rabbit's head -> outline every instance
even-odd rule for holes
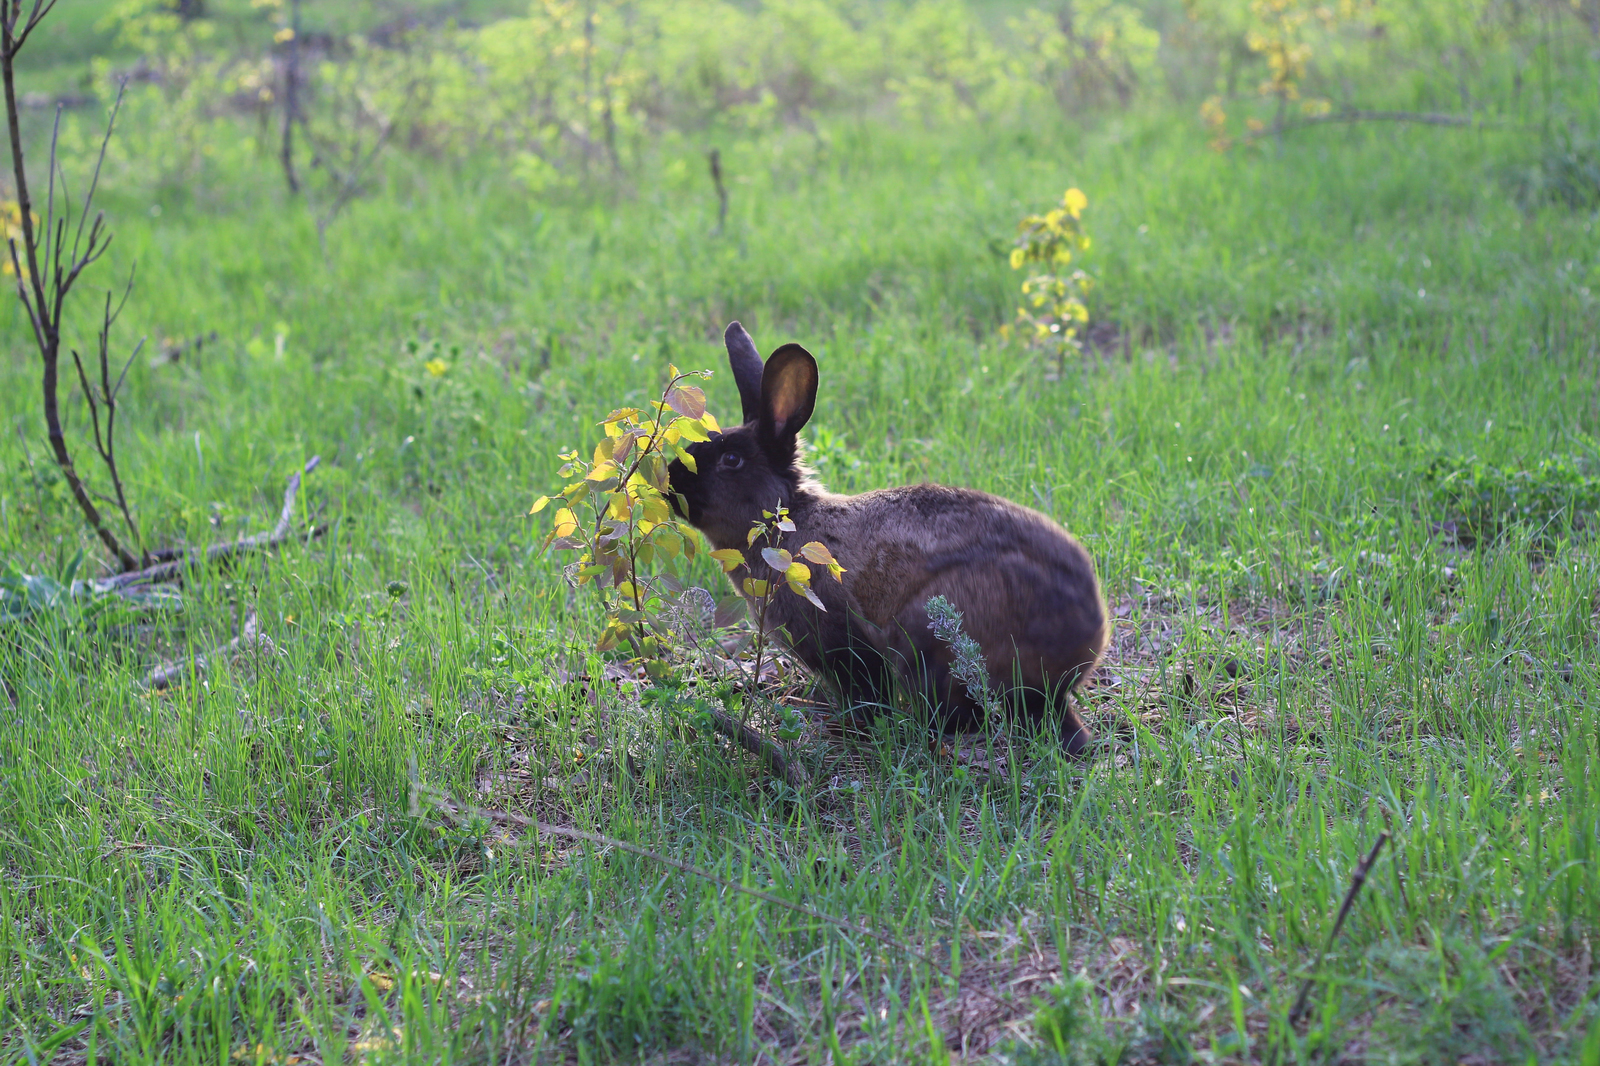
[[[730,323],[724,337],[743,410],[743,424],[687,447],[696,467],[692,472],[680,459],[669,467],[673,507],[719,547],[743,546],[752,523],[780,502],[787,502],[807,475],[800,459],[797,435],[813,412],[819,376],[814,358],[800,344],[783,344],[764,364],[750,336],[738,322]]]

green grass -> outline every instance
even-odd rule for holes
[[[1594,493],[1600,406],[1593,291],[1600,282],[1596,215],[1513,197],[1503,175],[1537,157],[1538,140],[1519,133],[1366,127],[1304,131],[1269,151],[1214,155],[1187,111],[1091,125],[925,133],[872,123],[725,147],[733,207],[722,237],[699,155],[665,156],[625,194],[530,200],[489,162],[392,159],[381,189],[335,221],[323,252],[311,221],[249,142],[219,142],[205,182],[168,183],[136,153],[113,158],[103,196],[118,240],[90,281],[108,287],[137,261],[140,278],[118,339],[218,336],[175,362],[135,361],[124,420],[130,490],[152,543],[206,542],[270,526],[288,473],[319,453],[305,496],[327,535],[186,586],[182,612],[130,623],[55,616],[6,634],[0,664],[13,703],[0,710],[0,1053],[14,1059],[141,1062],[657,1060],[928,1061],[1003,1048],[1062,971],[1076,1055],[1108,1061],[1593,1061],[1592,940],[1599,929]],[[934,757],[910,724],[867,737],[812,731],[799,744],[818,782],[800,795],[618,688],[591,652],[596,615],[565,587],[526,506],[555,482],[556,451],[593,442],[605,411],[657,389],[667,366],[721,368],[720,327],[737,316],[766,348],[796,338],[818,354],[823,386],[811,435],[823,476],[848,491],[929,478],[987,489],[1050,512],[1091,545],[1119,628],[1087,714],[1106,745],[1091,765],[1068,765],[1020,737],[997,770]],[[1017,219],[1072,184],[1086,190],[1108,343],[1061,378],[997,338],[1019,284],[1001,254]],[[0,552],[30,572],[54,572],[89,542],[47,463],[24,324],[6,304]],[[909,955],[624,853],[444,823],[412,801],[412,777],[463,798],[609,834],[900,939],[962,974],[960,989]],[[161,695],[138,689],[153,663],[220,645],[248,608],[274,643]],[[1355,863],[1382,830],[1393,834],[1332,952],[1315,966]],[[1292,1032],[1284,1019],[1304,977],[1316,974],[1313,1022]],[[719,372],[712,409],[730,420],[735,392]]]

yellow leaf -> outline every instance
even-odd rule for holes
[[[803,557],[811,562],[823,565],[834,563],[835,559],[830,550],[822,542],[814,541],[806,544],[801,548],[800,553]]]
[[[366,977],[378,992],[387,994],[393,990],[395,986],[394,978],[386,974],[380,973],[367,973]]]
[[[763,532],[763,528],[759,523],[752,526],[747,536],[747,545],[753,545],[755,541]]]
[[[652,492],[640,497],[642,514],[651,521],[658,524],[667,522],[671,520],[671,508],[667,501],[658,494]]]
[[[1087,198],[1083,192],[1075,187],[1067,189],[1062,203],[1075,219],[1080,217],[1082,211],[1088,204]]]
[[[630,516],[632,510],[627,494],[623,492],[615,492],[608,495],[606,510],[611,517],[619,521],[626,521]]]
[[[720,424],[708,410],[699,417],[698,422],[704,429],[710,433],[721,433]]]
[[[799,583],[803,584],[809,582],[811,575],[811,569],[803,563],[796,561],[790,564],[784,572],[786,580],[791,583]]]
[[[680,446],[674,445],[674,450],[678,458],[691,473],[698,473],[696,462],[694,458],[687,450]]]
[[[770,588],[769,582],[760,579],[746,578],[742,586],[743,590],[747,595],[758,598],[766,596]]]
[[[679,418],[672,424],[682,438],[696,442],[707,442],[710,438],[700,420],[684,418]]]
[[[608,459],[598,463],[587,475],[586,480],[590,482],[599,482],[619,475],[620,471],[615,463]]]
[[[620,408],[615,410],[602,421],[607,424],[632,419],[637,419],[640,413],[638,408]]]
[[[602,464],[612,459],[615,443],[613,438],[607,437],[601,439],[597,444],[594,451],[593,462],[597,465]]]
[[[529,512],[530,515],[538,513],[544,509],[551,501],[551,497],[545,496],[540,496],[533,504]]]
[[[602,652],[611,650],[619,645],[630,634],[630,627],[625,623],[614,620],[605,627],[595,645],[597,651]]]
[[[553,519],[555,535],[559,537],[566,537],[572,535],[578,529],[578,520],[576,516],[570,509],[563,507],[556,511]]]
[[[736,549],[722,549],[710,552],[710,557],[719,562],[725,572],[730,572],[745,564],[744,554]]]

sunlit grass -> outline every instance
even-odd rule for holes
[[[1188,115],[1095,128],[926,134],[871,125],[725,148],[733,205],[724,235],[697,154],[595,202],[533,201],[483,164],[396,160],[379,195],[351,206],[320,250],[313,225],[248,145],[221,146],[227,185],[185,193],[109,183],[117,245],[94,284],[141,266],[122,338],[219,337],[176,363],[135,363],[127,412],[130,489],[156,542],[213,540],[269,525],[288,472],[320,453],[304,497],[327,534],[187,588],[184,612],[135,629],[12,631],[0,662],[13,701],[0,717],[0,1048],[21,1062],[54,1039],[70,1061],[608,1060],[660,1053],[806,1061],[915,1061],[1000,1047],[1060,970],[1087,974],[1086,1055],[1306,1061],[1347,1053],[1400,1061],[1573,1059],[1592,1021],[1588,943],[1597,930],[1594,516],[1560,506],[1515,515],[1468,547],[1448,534],[1437,469],[1533,470],[1556,454],[1596,477],[1595,217],[1513,200],[1495,175],[1533,147],[1517,134],[1374,128],[1306,132],[1270,152],[1213,155]],[[594,439],[606,410],[654,393],[668,364],[721,369],[720,327],[737,316],[765,348],[800,339],[818,355],[817,467],[850,492],[926,478],[992,490],[1055,515],[1092,547],[1119,629],[1087,707],[1105,749],[1085,767],[1015,737],[991,767],[934,756],[912,726],[807,737],[817,788],[796,796],[716,744],[645,714],[590,655],[595,614],[567,591],[524,511],[555,484],[553,454]],[[997,337],[1021,282],[1003,257],[1015,222],[1071,185],[1086,191],[1104,340],[1062,379]],[[52,571],[86,543],[46,462],[22,322],[9,304],[0,542],[26,571]],[[627,855],[444,823],[413,803],[413,776],[465,799],[604,832],[899,938],[964,976],[959,987],[910,956]],[[275,646],[161,694],[139,690],[151,664],[220,645],[253,607]],[[1384,830],[1393,836],[1318,978],[1310,1029],[1285,1022],[1360,858]],[[730,421],[735,392],[719,373],[712,408]],[[1016,1001],[1003,1012],[972,986]]]

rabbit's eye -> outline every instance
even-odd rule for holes
[[[731,452],[724,452],[719,459],[719,467],[728,470],[736,470],[743,466],[744,460],[739,454]]]

